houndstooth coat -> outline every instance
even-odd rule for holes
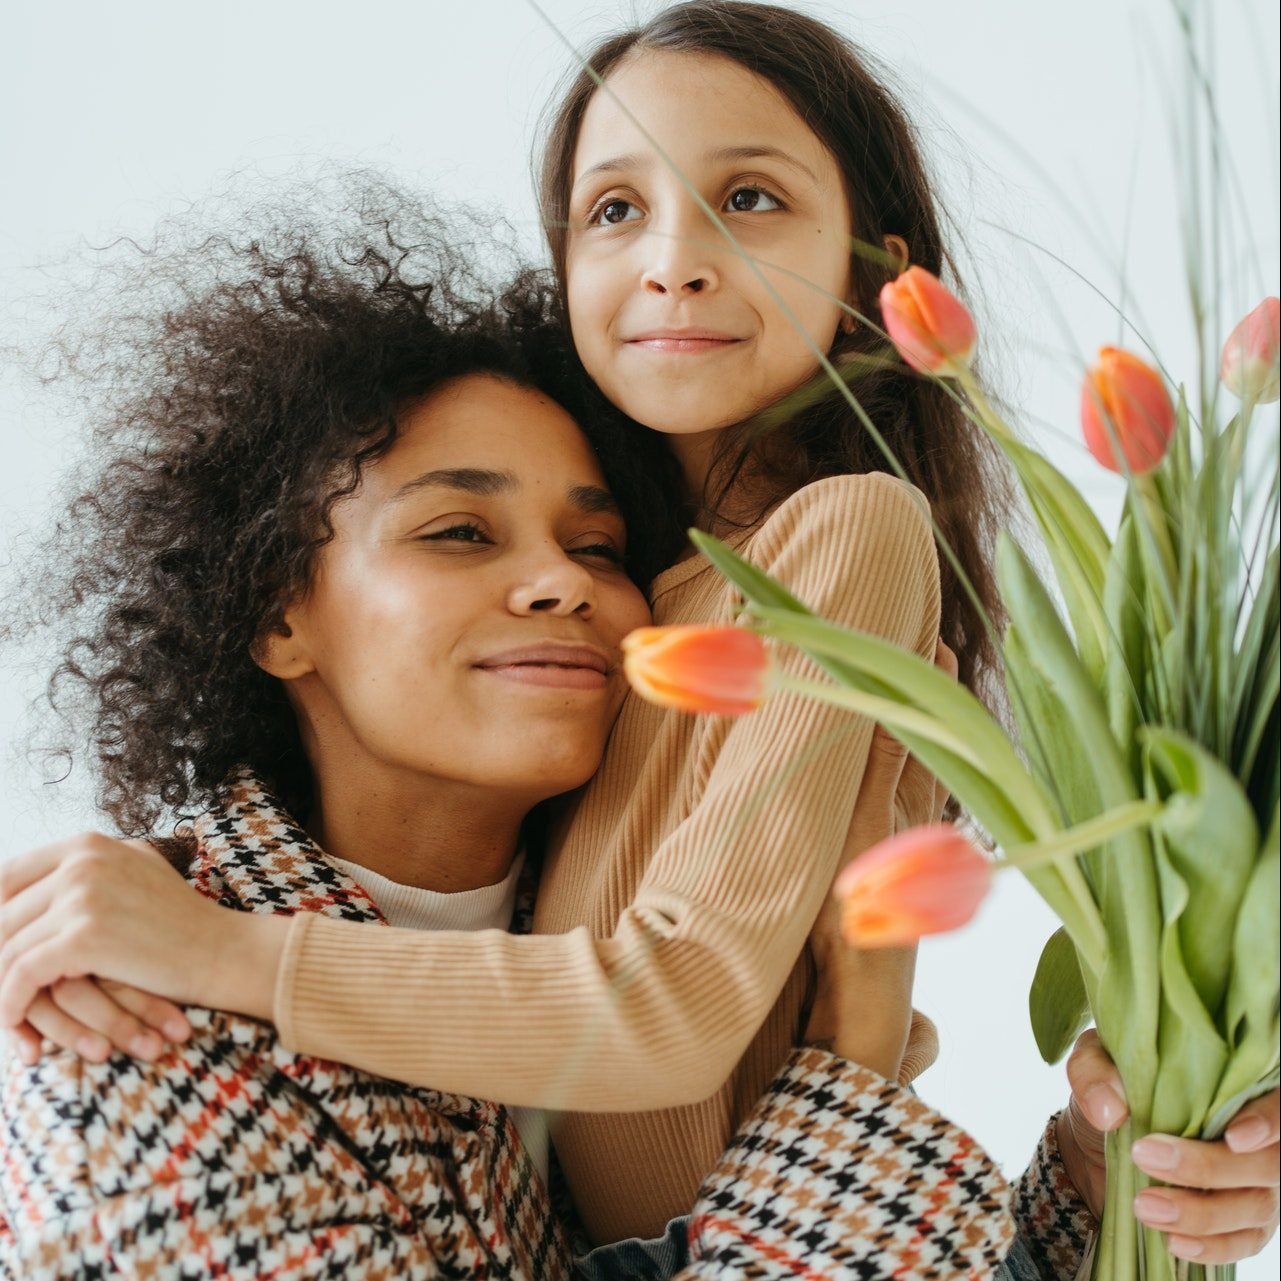
[[[151,1064],[116,1055],[101,1065],[56,1052],[29,1069],[10,1058],[3,1078],[0,1141],[0,1277],[36,1281],[107,1278],[347,1279],[466,1278],[561,1281],[574,1273],[564,1233],[504,1106],[408,1086],[282,1048],[272,1027],[235,1015],[193,1008],[191,1039]],[[898,1086],[819,1050],[797,1050],[704,1187],[688,1228],[689,1259],[681,1280],[786,1277],[989,1276],[1012,1239],[1007,1188],[997,1170],[973,1140]],[[331,864],[261,785],[246,775],[230,790],[225,807],[195,824],[197,852],[188,874],[199,891],[238,911],[317,911],[355,921],[383,921],[366,892]],[[624,1250],[603,1274],[627,1278]]]

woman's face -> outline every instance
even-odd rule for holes
[[[287,681],[314,767],[341,759],[345,776],[384,772],[474,786],[535,802],[579,785],[594,772],[624,692],[619,650],[622,637],[650,619],[644,597],[622,569],[625,529],[588,443],[570,416],[544,396],[490,375],[459,378],[429,395],[403,416],[399,438],[385,456],[363,470],[360,488],[333,508],[334,538],[319,552],[309,590],[285,614],[288,635],[270,635],[260,644],[262,665]]]
[[[731,60],[714,55],[649,51],[628,59],[612,72],[585,110],[572,167],[566,266],[568,304],[574,340],[584,365],[605,394],[631,417],[662,432],[688,437],[740,422],[801,384],[818,367],[814,352],[796,326],[823,351],[830,349],[849,287],[850,215],[840,173],[832,155],[770,83]],[[702,211],[685,181],[723,218],[750,262],[734,249]]]

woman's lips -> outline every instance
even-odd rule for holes
[[[565,689],[598,690],[608,686],[610,664],[604,654],[591,648],[578,646],[542,645],[501,652],[478,662],[476,668],[495,676],[521,684]]]
[[[591,690],[604,689],[608,683],[606,675],[591,668],[544,664],[511,664],[481,668],[486,672],[504,679],[528,685],[567,689]]]

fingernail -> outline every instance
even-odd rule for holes
[[[1114,1089],[1104,1084],[1094,1085],[1087,1093],[1083,1101],[1091,1120],[1102,1129],[1107,1130],[1113,1129],[1123,1120],[1126,1110],[1123,1101]]]
[[[1169,1235],[1167,1239],[1167,1246],[1171,1253],[1183,1258],[1194,1259],[1203,1254],[1205,1249],[1204,1243],[1198,1239],[1179,1235]]]
[[[1132,1148],[1132,1156],[1136,1163],[1146,1171],[1168,1171],[1174,1169],[1178,1162],[1178,1150],[1165,1136],[1149,1135],[1135,1142]]]
[[[185,1020],[175,1019],[165,1023],[163,1028],[165,1036],[171,1041],[185,1041],[190,1034],[190,1026]]]
[[[148,1060],[158,1057],[163,1048],[158,1038],[149,1034],[140,1034],[129,1041],[129,1052],[136,1057]]]
[[[1246,1153],[1254,1151],[1266,1145],[1270,1137],[1269,1127],[1261,1117],[1252,1116],[1234,1122],[1226,1131],[1225,1138],[1228,1147],[1235,1153]]]
[[[1178,1208],[1168,1198],[1152,1192],[1146,1191],[1136,1196],[1134,1203],[1136,1217],[1146,1223],[1153,1225],[1168,1225],[1178,1221]]]
[[[105,1059],[110,1054],[110,1046],[103,1038],[87,1036],[80,1039],[76,1042],[77,1052],[84,1058],[95,1060]]]

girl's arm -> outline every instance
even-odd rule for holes
[[[683,1105],[708,1097],[726,1080],[768,1014],[805,943],[845,851],[851,799],[884,808],[885,799],[860,790],[874,728],[867,720],[785,694],[749,717],[712,723],[700,759],[686,763],[670,786],[702,784],[688,816],[654,852],[611,938],[595,938],[588,929],[533,937],[358,932],[342,922],[318,917],[294,920],[277,980],[273,1014],[286,1045],[391,1076],[516,1103],[582,1111],[648,1110]],[[918,495],[892,478],[876,475],[838,477],[809,486],[780,507],[754,539],[750,557],[828,618],[886,637],[932,660],[938,631],[938,570],[932,535]],[[791,651],[780,658],[793,671],[819,676],[806,659]],[[724,618],[732,613],[734,594],[721,584]]]
[[[384,1076],[515,1104],[587,1111],[644,1110],[683,1105],[709,1096],[724,1082],[771,1009],[817,915],[843,855],[852,797],[883,807],[884,799],[859,794],[873,726],[827,706],[783,695],[750,717],[713,726],[695,770],[702,788],[690,814],[654,853],[611,938],[595,938],[586,928],[540,936],[373,929],[306,913],[286,920],[227,913],[199,900],[180,910],[172,897],[115,925],[115,948],[92,946],[93,911],[79,928],[81,969],[154,991],[160,996],[273,1017],[288,1048],[349,1063]],[[938,570],[930,528],[915,492],[883,475],[835,477],[807,487],[780,507],[753,540],[752,558],[825,616],[933,657],[938,625]],[[64,976],[52,962],[58,948],[36,943],[16,985],[7,974],[0,986],[0,1019],[12,1024],[37,988]],[[797,654],[787,654],[785,666],[817,676]],[[723,588],[724,618],[731,614],[733,595]]]

